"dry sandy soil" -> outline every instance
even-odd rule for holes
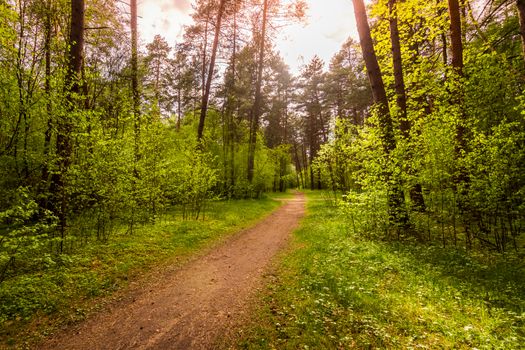
[[[275,254],[285,246],[290,234],[298,225],[300,219],[304,214],[305,200],[303,194],[296,194],[294,198],[289,200],[275,212],[253,227],[241,232],[207,254],[196,259],[179,268],[160,272],[155,280],[132,292],[105,310],[95,315],[79,325],[67,329],[40,345],[38,349],[112,349],[213,349],[218,338],[232,333],[235,328],[250,311],[250,299],[262,284],[263,276]]]

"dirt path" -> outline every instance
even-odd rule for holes
[[[247,311],[249,298],[261,283],[263,274],[273,257],[285,244],[290,234],[297,226],[304,213],[304,196],[298,193],[294,198],[289,200],[279,209],[257,225],[238,234],[208,254],[189,263],[176,271],[168,272],[160,277],[159,281],[140,290],[112,306],[110,309],[91,318],[77,327],[57,335],[38,348],[43,349],[207,349],[211,349],[218,336],[227,335]]]

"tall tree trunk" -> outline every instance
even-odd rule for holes
[[[23,65],[23,51],[22,53],[23,47],[22,42],[23,34],[21,30],[20,47],[18,51],[17,68],[16,67],[17,73],[18,99],[18,116],[17,127],[14,131],[18,131],[18,126],[24,124],[24,130],[27,126],[27,113],[26,96],[23,96],[29,92],[25,90],[24,85],[25,69]],[[18,152],[15,152],[15,163],[18,175],[21,181],[22,176],[19,170],[18,163]],[[18,150],[18,137],[15,146]],[[26,159],[26,156],[23,158]]]
[[[250,184],[252,183],[254,175],[254,167],[255,151],[257,139],[257,133],[259,126],[259,121],[261,113],[262,95],[261,91],[262,85],[262,76],[264,65],[264,59],[266,40],[267,13],[268,11],[268,0],[264,0],[263,9],[262,26],[261,31],[259,52],[257,68],[257,76],[255,98],[250,126],[250,130],[248,150],[248,155],[247,178]]]
[[[445,33],[442,33],[441,35],[443,50],[443,64],[446,66],[448,63],[448,54],[447,49],[448,51],[447,42],[447,38]]]
[[[46,105],[47,127],[44,136],[43,161],[41,180],[43,188],[47,188],[47,184],[49,177],[49,154],[53,127],[52,114],[51,85],[51,50],[52,30],[51,11],[52,9],[51,4],[51,0],[47,0],[46,13],[44,50],[45,52],[45,79],[44,88],[46,99]],[[47,199],[40,204],[47,209]]]
[[[312,147],[310,147],[309,167],[310,173],[310,188],[311,190],[315,190],[315,176],[313,166],[313,160],[314,158],[312,154]]]
[[[220,2],[215,29],[214,41],[213,44],[208,73],[206,81],[205,91],[202,98],[200,116],[198,128],[197,138],[200,144],[201,143],[203,134],[205,121],[208,107],[210,91],[212,82],[215,65],[216,56],[220,33],[221,28],[221,24],[225,6],[226,0],[221,0]]]
[[[67,193],[66,177],[71,163],[72,149],[72,145],[71,134],[73,126],[72,114],[77,108],[79,95],[81,91],[81,86],[80,82],[84,50],[84,37],[85,7],[84,0],[71,0],[71,27],[69,40],[68,67],[65,79],[65,92],[67,104],[66,108],[67,112],[59,120],[57,127],[57,141],[58,171],[52,176],[52,185],[58,197],[58,201],[56,210],[59,221],[61,240],[59,248],[61,253],[63,250],[63,244],[67,227],[67,215],[69,208],[69,197]]]
[[[466,213],[470,211],[467,199],[469,189],[470,181],[467,170],[461,161],[466,150],[466,115],[463,106],[463,92],[461,83],[458,90],[452,92],[451,103],[459,107],[459,118],[456,129],[456,136],[455,157],[458,164],[456,172],[453,179],[454,190],[458,198],[458,208],[461,213]],[[461,17],[460,8],[458,0],[448,0],[448,5],[450,21],[450,29],[451,55],[452,67],[454,72],[449,79],[460,79],[463,75],[463,47],[461,29]],[[471,245],[470,225],[467,219],[464,223],[466,238],[466,245],[469,249]]]
[[[177,99],[177,115],[176,130],[178,131],[180,130],[181,120],[181,106],[182,102],[181,95],[182,91],[180,86],[180,84],[178,88]]]
[[[382,134],[381,136],[385,153],[389,154],[395,149],[396,145],[392,121],[389,108],[388,101],[380,68],[376,57],[365,7],[363,0],[352,0],[354,7],[356,21],[364,60],[371,87],[374,103],[377,105]]]
[[[297,146],[296,142],[294,140],[293,145],[293,157],[295,165],[296,175],[297,186],[300,188],[302,187],[302,180],[301,182],[302,174],[302,170],[298,153]]]
[[[24,82],[26,78],[26,64],[24,64],[24,58],[27,51],[26,46],[26,25],[25,21],[26,17],[27,2],[21,1],[18,8],[20,19],[20,30],[18,34],[18,43],[16,65],[16,72],[18,96],[18,115],[16,127],[13,134],[14,141],[14,151],[15,169],[20,181],[22,181],[22,174],[20,171],[18,162],[19,130],[23,122],[24,124],[24,130],[27,126],[27,112],[28,107],[26,103],[27,94],[30,92],[25,89]]]
[[[233,191],[235,184],[235,142],[234,119],[233,110],[229,118],[230,126],[229,132],[230,134],[230,169],[231,191]],[[236,65],[237,45],[236,46],[237,36],[237,8],[234,14],[234,39],[233,43],[232,64],[232,84],[235,88]]]
[[[134,152],[135,164],[139,158],[139,148],[140,126],[140,97],[138,77],[138,40],[137,19],[138,17],[137,0],[130,0],[131,23],[131,82],[133,105],[134,135]]]
[[[408,119],[407,110],[407,101],[406,92],[403,74],[403,69],[401,51],[401,47],[399,35],[396,0],[389,0],[390,23],[390,30],[391,46],[393,61],[393,67],[395,84],[396,100],[400,113],[400,129],[404,138],[408,141],[410,140],[411,124]],[[410,186],[409,193],[414,208],[421,211],[425,210],[425,205],[422,192],[422,188],[420,184],[415,184]],[[409,173],[413,173],[412,167],[409,167]]]
[[[455,74],[452,76],[452,80],[463,76],[463,49],[461,23],[461,17],[460,8],[458,0],[448,0],[448,4],[450,20],[450,28],[451,56],[452,66]],[[463,109],[461,108],[462,102],[462,93],[454,92],[454,95],[452,103],[460,106],[460,119],[457,127],[456,134],[457,143],[456,150],[456,156],[459,158],[464,151],[466,146],[465,135],[466,130],[465,121],[465,115]],[[466,174],[464,169],[462,169],[456,180],[456,183],[466,182]]]
[[[131,205],[131,218],[129,224],[129,231],[132,235],[135,224],[135,211],[138,206],[136,202],[138,197],[137,184],[139,176],[138,164],[140,160],[140,133],[141,123],[140,100],[139,82],[138,75],[138,15],[137,0],[130,0],[130,9],[131,19],[130,23],[131,37],[131,58],[130,62],[131,68],[131,83],[132,97],[133,119],[133,135],[134,139],[133,150],[134,153],[133,164],[132,191],[133,201]]]
[[[365,6],[363,0],[352,0],[363,56],[369,79],[375,105],[377,105],[379,121],[381,129],[381,137],[385,153],[389,159],[391,154],[396,147],[396,141],[386,93],[382,76],[375,52],[368,22]],[[393,178],[392,172],[388,170],[385,173],[386,180],[389,185],[388,192],[388,203],[390,219],[394,224],[406,225],[408,221],[403,192],[397,180]]]
[[[207,66],[206,62],[207,54],[208,38],[209,24],[211,13],[211,9],[209,6],[207,9],[205,28],[204,33],[204,39],[202,47],[202,56],[201,79],[201,100],[205,94],[206,78],[206,70]]]
[[[450,32],[451,46],[452,62],[452,66],[457,74],[462,75],[463,71],[463,49],[461,23],[461,17],[460,8],[458,0],[448,0],[448,4],[450,20]]]
[[[229,196],[233,196],[233,191],[235,183],[235,154],[234,111],[237,103],[233,93],[228,91],[226,101],[226,127],[224,147],[225,171],[225,184],[227,188]],[[232,41],[233,47],[231,58],[231,79],[226,85],[227,89],[235,90],[237,69],[236,61],[237,51],[237,8],[235,8],[233,15],[233,37]]]
[[[390,18],[389,22],[390,28],[391,48],[393,61],[393,66],[395,85],[396,99],[397,105],[400,111],[400,129],[404,137],[408,139],[410,136],[410,130],[411,126],[407,116],[407,100],[405,90],[405,86],[403,74],[401,50],[399,35],[397,13],[396,0],[389,0],[389,6]]]
[[[520,29],[520,33],[522,41],[522,45],[523,57],[525,61],[525,0],[517,0],[517,5],[519,16]]]
[[[301,153],[303,168],[302,176],[303,180],[303,188],[306,188],[306,186],[308,179],[308,172],[307,174],[308,168],[308,160],[306,147],[303,142],[303,144],[301,146]]]

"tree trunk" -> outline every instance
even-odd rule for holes
[[[459,106],[459,119],[457,123],[456,132],[455,158],[458,164],[456,171],[453,177],[453,188],[458,198],[458,208],[461,213],[465,213],[470,211],[469,205],[467,200],[470,183],[470,179],[466,168],[461,161],[466,150],[466,115],[463,106],[463,87],[460,83],[458,88],[452,91],[451,104]],[[458,0],[448,0],[448,4],[450,20],[450,24],[451,60],[454,73],[449,79],[460,79],[463,75],[463,47],[461,29],[461,15]],[[470,224],[465,220],[464,224],[467,237],[470,239]],[[470,242],[467,242],[467,247],[470,247]]]
[[[525,61],[525,0],[517,0],[517,6],[519,14],[520,32],[521,37],[522,41],[522,45],[523,57]]]
[[[443,48],[443,64],[446,66],[448,63],[448,55],[447,51],[448,49],[447,44],[447,40],[446,35],[444,32],[441,36]]]
[[[72,147],[71,133],[73,126],[72,113],[76,110],[78,103],[78,97],[81,91],[81,86],[80,82],[84,50],[84,37],[85,7],[84,0],[71,0],[71,27],[69,41],[68,64],[68,68],[65,79],[65,92],[67,104],[66,108],[67,112],[59,120],[57,127],[57,137],[56,146],[58,159],[58,171],[52,176],[52,187],[58,198],[58,202],[55,209],[59,220],[59,224],[61,240],[58,251],[63,252],[63,243],[65,236],[67,225],[67,213],[69,209],[69,198],[66,187],[66,177],[71,163]]]
[[[374,102],[377,107],[380,126],[381,128],[381,137],[384,150],[389,159],[392,152],[396,147],[396,142],[386,93],[382,76],[375,52],[368,22],[365,6],[363,0],[352,0],[354,8],[355,15],[360,42],[373,96]],[[386,180],[389,185],[387,193],[390,220],[396,224],[405,226],[408,221],[403,192],[398,182],[393,179],[393,174],[388,169],[385,173]]]
[[[134,136],[134,154],[135,162],[137,162],[139,158],[139,148],[140,126],[140,98],[138,78],[138,49],[137,12],[137,0],[130,0],[131,24],[131,70],[132,96],[133,102]]]
[[[463,47],[461,29],[461,17],[460,8],[458,0],[448,0],[449,13],[450,19],[450,28],[451,56],[452,66],[455,73],[452,78],[455,79],[463,76]],[[459,158],[465,149],[466,145],[465,136],[466,129],[464,120],[465,116],[461,107],[460,118],[456,132],[457,145],[456,148],[456,156]],[[462,102],[462,93],[454,92],[453,103],[461,106]],[[463,168],[458,176],[455,183],[466,182],[466,177],[465,171]]]
[[[178,131],[180,130],[181,120],[181,103],[182,105],[181,95],[182,91],[180,86],[180,84],[178,88],[177,101],[177,115],[176,130]]]
[[[393,61],[393,67],[395,84],[396,98],[397,105],[400,111],[399,124],[402,135],[407,141],[410,140],[411,125],[407,115],[407,101],[405,85],[404,81],[400,41],[399,36],[397,11],[396,4],[396,0],[389,0],[391,46]],[[422,188],[420,184],[416,184],[410,187],[409,194],[414,208],[420,211],[424,211],[425,205],[422,192]],[[413,170],[410,166],[408,172],[413,174]]]
[[[262,76],[264,65],[264,57],[266,41],[267,11],[268,13],[268,0],[264,0],[263,9],[263,13],[261,33],[257,70],[257,76],[255,98],[250,126],[250,130],[248,150],[248,155],[247,178],[250,184],[252,183],[254,175],[254,165],[255,151],[257,139],[257,133],[259,126],[259,120],[261,113],[262,95],[261,91],[262,85]]]
[[[460,8],[458,0],[448,0],[448,4],[450,20],[450,35],[451,43],[452,65],[457,74],[462,75],[463,71],[463,49],[461,29],[461,17]]]
[[[310,146],[309,168],[310,172],[310,188],[311,190],[315,190],[315,176],[313,166],[313,162],[312,149]]]
[[[206,16],[206,20],[204,34],[204,39],[202,51],[202,58],[201,79],[201,100],[205,93],[206,79],[206,64],[208,37],[208,30],[211,12],[211,11],[210,7],[208,7]]]
[[[39,202],[40,206],[46,209],[50,209],[48,190],[50,174],[49,167],[51,161],[50,157],[51,139],[52,139],[54,123],[52,117],[53,107],[52,103],[51,72],[51,44],[53,35],[52,18],[52,0],[47,0],[46,5],[45,31],[44,46],[45,71],[44,84],[44,91],[46,98],[46,107],[47,127],[44,134],[43,157],[43,161],[41,173],[40,191],[45,194]]]
[[[53,127],[52,118],[51,84],[51,46],[52,34],[51,11],[51,1],[48,0],[46,9],[45,36],[44,48],[45,52],[45,83],[44,88],[46,100],[47,128],[44,135],[43,162],[41,180],[44,187],[46,189],[49,176],[49,154],[52,132]],[[47,203],[42,203],[43,207],[47,208]]]
[[[410,130],[411,126],[407,118],[407,100],[405,90],[405,86],[403,74],[401,50],[400,44],[397,15],[396,0],[389,0],[389,4],[390,20],[389,19],[390,29],[391,47],[393,62],[393,67],[395,84],[396,98],[397,105],[400,111],[400,129],[404,137],[408,139],[410,136]]]
[[[134,143],[133,148],[134,152],[132,185],[132,191],[133,201],[131,205],[131,216],[129,224],[129,231],[132,235],[135,224],[135,212],[138,205],[136,203],[138,195],[137,187],[137,183],[139,176],[138,164],[140,159],[140,128],[141,124],[140,101],[140,97],[138,73],[138,30],[137,26],[138,18],[137,0],[130,0],[130,7],[131,19],[130,23],[131,37],[131,59],[130,63],[131,67],[131,80],[133,116],[133,129]]]
[[[197,138],[200,146],[202,140],[205,120],[207,112],[210,92],[213,76],[215,65],[216,56],[219,38],[221,27],[222,17],[224,12],[225,4],[226,0],[221,0],[219,7],[215,29],[215,33],[211,56],[210,61],[208,75],[206,81],[205,91],[202,98],[200,115]]]
[[[393,130],[393,126],[389,109],[388,101],[380,69],[375,52],[368,22],[365,6],[363,0],[352,0],[354,7],[356,21],[364,60],[371,87],[374,102],[377,106],[378,110],[378,114],[382,130],[382,139],[385,152],[389,154],[396,146]]]
[[[228,190],[228,194],[230,197],[234,195],[235,178],[235,134],[234,129],[235,125],[234,120],[234,112],[237,103],[233,93],[227,92],[226,97],[226,111],[225,115],[226,121],[225,146],[225,153],[224,157],[225,161],[225,183]],[[238,9],[236,8],[233,14],[233,36],[232,40],[233,48],[231,58],[231,80],[225,86],[235,92],[237,68],[236,62],[237,52],[237,13]]]

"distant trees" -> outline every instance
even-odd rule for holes
[[[294,18],[301,20],[304,14],[305,3],[301,0],[297,0],[290,3],[285,8],[285,4],[278,1],[266,0],[262,0],[261,12],[260,17],[261,19],[257,30],[253,36],[258,49],[257,64],[257,75],[255,85],[255,95],[250,120],[250,127],[248,147],[247,179],[249,183],[253,182],[255,167],[255,155],[257,140],[257,135],[259,130],[263,99],[262,94],[263,73],[265,66],[265,59],[267,55],[268,36],[269,28],[275,20],[279,19],[287,21]]]
[[[144,59],[148,72],[151,72],[151,75],[145,77],[145,88],[149,90],[152,98],[156,101],[158,112],[160,117],[161,111],[165,114],[170,113],[172,108],[172,87],[168,84],[172,83],[167,79],[172,73],[167,71],[171,69],[169,59],[171,48],[164,38],[159,35],[156,35],[151,43],[146,45],[146,56]]]
[[[342,46],[339,52],[334,55],[330,63],[326,78],[326,94],[327,102],[330,106],[332,110],[332,115],[347,120],[356,125],[363,125],[370,106],[372,102],[372,96],[369,82],[367,78],[359,44],[352,39],[350,37]]]
[[[316,176],[312,165],[314,160],[317,156],[322,144],[328,142],[329,126],[329,115],[326,106],[326,98],[324,89],[325,79],[325,75],[323,71],[324,64],[320,58],[316,56],[304,67],[299,80],[298,88],[301,90],[298,97],[299,106],[304,110],[304,137],[305,143],[308,148],[308,163],[310,171],[310,189],[321,189],[322,187],[320,176]]]

